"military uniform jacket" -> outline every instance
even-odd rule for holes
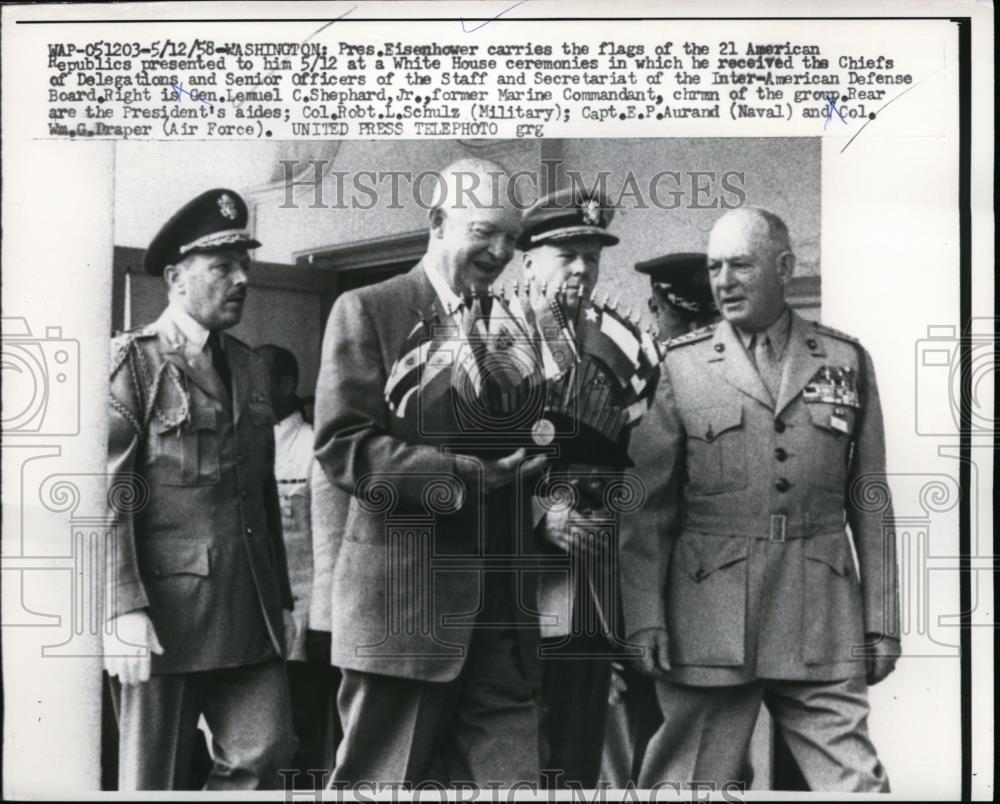
[[[621,553],[627,634],[649,627],[668,628],[673,680],[696,685],[735,684],[757,679],[834,680],[864,675],[866,667],[860,648],[873,635],[898,639],[897,571],[891,505],[886,483],[882,416],[871,359],[854,339],[820,325],[807,322],[793,312],[777,401],[773,402],[734,329],[728,322],[675,339],[669,348],[657,400],[632,440],[637,473],[647,483],[647,504],[623,522]]]
[[[190,672],[249,664],[284,652],[283,609],[292,607],[273,465],[274,458],[273,415],[267,396],[269,377],[263,361],[247,346],[231,336],[223,336],[232,378],[231,399],[216,371],[191,365],[184,355],[184,336],[166,313],[152,325],[116,337],[112,343],[108,461],[112,482],[130,490],[132,499],[111,495],[117,502],[117,550],[109,551],[108,606],[110,617],[145,607],[165,652],[152,658],[152,673]]]
[[[426,681],[449,681],[458,676],[468,652],[474,625],[485,604],[483,582],[487,538],[498,536],[505,543],[492,549],[516,557],[518,534],[530,535],[530,504],[516,504],[513,487],[484,493],[457,464],[457,459],[439,436],[425,438],[390,410],[384,395],[387,378],[409,334],[423,318],[450,321],[420,263],[406,274],[341,295],[332,309],[326,329],[316,395],[316,458],[333,485],[351,494],[332,572],[331,642],[332,664],[342,668]],[[530,573],[524,573],[520,599],[522,652],[529,675],[539,672],[533,662],[538,635]],[[514,522],[524,516],[523,528]],[[513,450],[507,446],[497,457]]]

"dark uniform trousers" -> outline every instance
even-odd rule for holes
[[[615,655],[614,637],[603,618],[613,614],[613,609],[605,613],[594,595],[594,583],[600,585],[605,578],[594,577],[613,573],[616,580],[604,591],[617,593],[617,563],[611,560],[614,552],[605,549],[588,556],[573,553],[566,557],[573,562],[568,580],[571,585],[570,627],[564,635],[544,638],[541,645],[543,718],[543,729],[547,744],[547,759],[543,766],[542,782],[546,787],[563,788],[570,784],[589,789],[594,788],[599,778],[607,717],[612,661]]]
[[[653,679],[636,671],[631,665],[625,664],[622,673],[626,689],[622,699],[607,706],[606,724],[601,765],[600,779],[615,789],[625,788],[629,782],[636,786],[645,754],[647,744],[663,723],[656,696]]]

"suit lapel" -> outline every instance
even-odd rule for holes
[[[724,320],[716,326],[713,341],[713,348],[708,361],[726,382],[770,409],[774,406],[771,396],[746,352],[737,334],[730,323]]]
[[[179,330],[165,312],[154,324],[165,347],[163,358],[174,366],[204,391],[230,408],[232,403],[218,374],[210,367],[204,369],[189,362],[185,354],[187,341],[183,333]]]
[[[408,277],[412,282],[413,288],[411,308],[415,318],[433,321],[436,317],[438,325],[451,325],[453,321],[444,308],[428,277],[421,260],[409,273]]]
[[[775,411],[777,416],[797,397],[804,387],[824,364],[826,355],[822,339],[816,336],[814,330],[799,316],[792,311],[788,342],[786,346],[782,379]]]

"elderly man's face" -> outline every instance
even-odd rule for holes
[[[716,224],[709,237],[708,254],[709,278],[714,298],[721,313],[728,321],[746,331],[759,331],[769,326],[780,316],[785,304],[785,283],[791,274],[794,262],[792,255],[770,237],[768,226],[761,217],[738,211],[723,216]]]
[[[513,255],[520,230],[521,214],[509,203],[504,192],[493,193],[491,183],[503,178],[483,177],[477,195],[478,205],[465,195],[461,209],[451,206],[437,210],[432,218],[432,236],[440,239],[441,266],[449,286],[459,295],[467,291],[484,290],[499,277]]]
[[[207,253],[197,253],[191,254],[174,266],[168,266],[166,276],[172,295],[189,315],[209,330],[222,330],[237,325],[241,319],[247,294],[247,283],[250,260],[245,249],[229,248]]]
[[[602,243],[598,238],[588,236],[544,243],[524,253],[524,271],[539,284],[547,284],[551,290],[562,289],[570,300],[578,300],[591,292],[598,279]]]

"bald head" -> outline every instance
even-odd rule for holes
[[[716,222],[709,236],[708,253],[709,276],[714,298],[723,316],[744,331],[751,332],[765,329],[780,316],[785,306],[785,287],[794,270],[795,259],[791,249],[788,230],[781,218],[770,211],[754,207],[747,207],[727,212]]]
[[[521,215],[508,196],[509,174],[501,164],[487,160],[470,158],[453,162],[441,172],[429,216],[430,236],[425,262],[440,272],[454,292],[459,294],[484,289],[497,279],[512,257],[520,230]]]

